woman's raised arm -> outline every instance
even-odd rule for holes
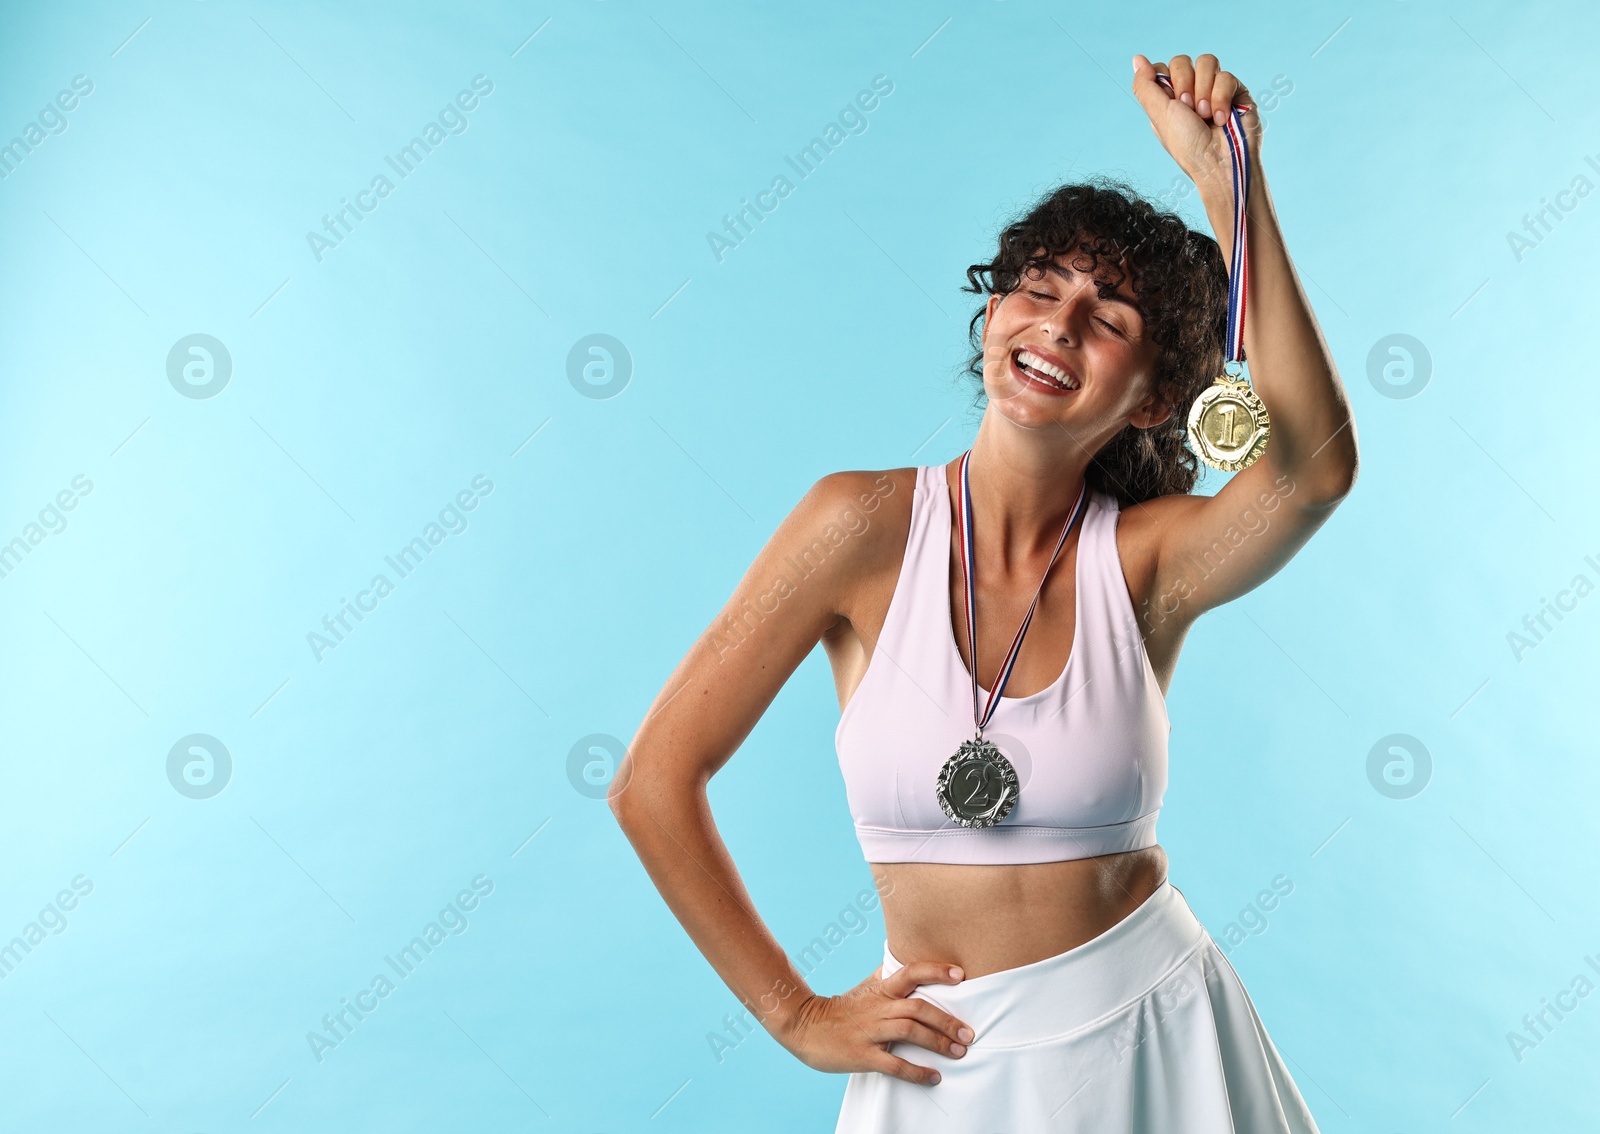
[[[1156,83],[1154,64],[1136,55],[1133,87],[1163,145],[1195,183],[1226,261],[1231,258],[1234,206],[1231,162],[1221,122],[1235,103],[1251,106],[1243,119],[1249,141],[1250,193],[1247,203],[1248,285],[1244,340],[1251,384],[1270,414],[1270,441],[1258,461],[1236,474],[1213,496],[1170,496],[1146,505],[1158,530],[1158,564],[1153,589],[1159,608],[1153,620],[1175,616],[1181,625],[1255,588],[1283,567],[1349,493],[1357,477],[1358,449],[1350,402],[1284,244],[1261,159],[1262,126],[1246,89],[1210,55],[1177,56],[1168,65],[1175,96],[1170,98]]]

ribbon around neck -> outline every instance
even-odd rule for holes
[[[962,493],[962,506],[959,516],[959,529],[971,678],[976,736],[981,738],[982,730],[997,708],[1018,656],[1021,644],[1033,617],[1046,580],[1072,528],[1085,511],[1089,499],[1087,482],[1081,485],[1073,510],[1063,527],[1050,561],[999,671],[986,701],[980,710],[977,673],[978,663],[975,623],[975,565],[969,473],[970,449],[962,455],[959,471]]]

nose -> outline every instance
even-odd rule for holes
[[[1041,330],[1047,338],[1070,343],[1069,333],[1082,326],[1098,296],[1092,289],[1092,284],[1086,281],[1065,286],[1063,297],[1041,316]]]

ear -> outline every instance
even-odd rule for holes
[[[1162,423],[1172,416],[1172,410],[1153,396],[1145,402],[1129,417],[1129,423],[1140,429],[1147,429]]]
[[[998,307],[1003,300],[1003,296],[999,294],[992,294],[986,304],[983,327],[981,335],[980,347],[986,349],[987,332],[990,324]]]
[[[1167,421],[1173,414],[1171,407],[1165,404],[1156,392],[1151,391],[1129,417],[1129,423],[1140,429],[1147,429]]]

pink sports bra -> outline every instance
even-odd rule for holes
[[[983,736],[995,742],[1016,769],[1021,797],[1007,817],[989,828],[969,828],[951,821],[939,806],[935,785],[942,765],[974,731],[970,675],[956,646],[950,601],[952,507],[943,465],[918,467],[906,550],[885,623],[865,674],[842,714],[834,737],[857,837],[867,861],[978,864],[1020,864],[1092,857],[1154,846],[1156,821],[1166,787],[1169,723],[1163,694],[1146,653],[1116,549],[1115,532],[1120,510],[1115,498],[1094,489],[1081,521],[1076,562],[1076,637],[1065,669],[1049,687],[1026,697],[1003,696]]]

